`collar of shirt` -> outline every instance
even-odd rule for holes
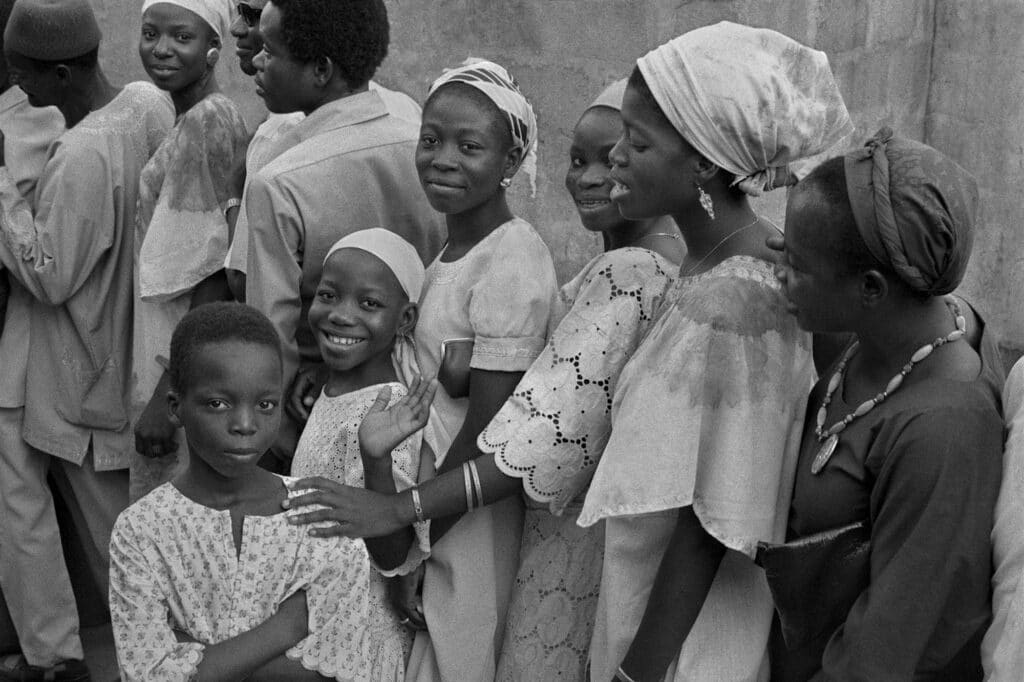
[[[380,95],[374,91],[368,90],[332,101],[316,109],[290,131],[296,137],[295,142],[301,142],[328,131],[344,127],[355,125],[388,115],[388,109]]]
[[[6,111],[13,108],[18,105],[27,100],[27,97],[21,89],[16,85],[12,85],[0,95],[0,111]]]

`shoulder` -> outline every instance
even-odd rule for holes
[[[197,125],[204,129],[227,127],[245,129],[244,119],[238,107],[233,100],[220,93],[215,93],[202,99],[181,116],[178,126]]]
[[[797,332],[796,320],[787,312],[785,296],[769,262],[751,258],[732,258],[702,275],[681,280],[677,284],[679,295],[675,304],[681,314],[694,322],[709,326],[715,330],[745,336],[759,337],[770,332],[789,334]]]
[[[528,222],[517,216],[499,227],[495,231],[493,244],[491,248],[492,253],[499,256],[506,256],[510,255],[516,258],[515,267],[521,267],[524,263],[529,266],[536,258],[540,258],[542,263],[551,263],[552,261],[549,248],[534,227]]]
[[[136,535],[141,530],[153,527],[160,519],[177,516],[176,510],[180,508],[180,495],[174,488],[172,484],[168,482],[159,486],[123,510],[116,520],[114,527],[115,534],[128,535]]]
[[[617,286],[641,286],[651,281],[666,283],[674,277],[677,267],[661,255],[647,249],[627,247],[614,250],[600,254],[583,267],[575,279],[584,284],[596,278],[608,278],[614,281]]]

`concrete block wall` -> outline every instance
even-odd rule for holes
[[[965,291],[978,301],[1010,348],[1024,348],[1024,311],[1015,299],[1024,273],[1024,249],[1017,225],[1024,223],[1024,210],[1016,199],[1024,177],[1024,156],[1020,133],[1024,120],[1024,3],[1014,0],[750,0],[387,0],[392,26],[391,50],[377,80],[423,101],[428,84],[445,67],[458,64],[468,56],[490,57],[510,68],[533,103],[540,122],[540,158],[536,197],[530,197],[525,179],[518,177],[511,190],[512,209],[535,224],[551,248],[562,282],[599,251],[599,239],[582,231],[563,186],[571,130],[582,110],[606,84],[629,73],[635,58],[683,31],[724,19],[777,29],[827,53],[855,123],[856,145],[884,124],[909,137],[921,139],[951,154],[980,177],[985,199],[985,217]],[[139,0],[93,0],[107,39],[101,51],[102,60],[116,81],[144,78],[136,52]],[[240,103],[251,123],[259,122],[263,109],[249,81],[237,69],[230,39],[218,68],[221,86]],[[784,213],[784,192],[774,192],[755,207],[781,225]]]

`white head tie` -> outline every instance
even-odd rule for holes
[[[776,31],[725,22],[687,32],[645,55],[636,64],[664,114],[684,139],[711,162],[736,176],[736,182],[744,192],[755,196],[776,187],[794,183],[797,177],[786,167],[789,162],[822,153],[852,132],[853,127],[824,52],[811,49]]]
[[[338,250],[348,248],[363,250],[377,257],[391,269],[411,302],[418,303],[425,277],[425,269],[421,259],[413,246],[403,238],[392,231],[380,228],[372,228],[353,232],[334,243],[325,256],[324,263]]]
[[[232,20],[233,5],[227,0],[144,0],[141,11],[143,14],[152,5],[164,3],[181,7],[194,13],[204,20],[215,32],[223,42],[229,33]]]

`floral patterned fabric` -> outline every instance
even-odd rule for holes
[[[384,385],[376,385],[334,397],[322,394],[315,403],[296,450],[291,472],[294,477],[323,476],[350,486],[364,487],[365,481],[358,441],[358,427]],[[404,575],[415,569],[429,553],[429,523],[415,525],[418,543],[411,548],[404,565],[390,571],[365,571],[359,566],[358,575],[366,575],[366,582],[349,588],[368,594],[369,606],[364,618],[346,625],[353,630],[366,632],[371,646],[370,676],[366,680],[379,681],[404,679],[405,661],[411,649],[412,633],[399,622],[399,617],[390,605],[387,596],[385,576]],[[417,434],[402,442],[393,452],[393,474],[397,490],[402,490],[414,485],[418,475],[422,437]],[[406,386],[393,381],[390,385],[392,405],[407,394]],[[348,559],[368,565],[369,555],[352,553]]]
[[[478,446],[484,453],[494,453],[497,466],[505,475],[522,478],[525,491],[533,499],[550,505],[552,513],[560,513],[588,484],[610,434],[612,397],[622,368],[630,358],[649,327],[676,268],[666,259],[647,249],[623,248],[596,257],[560,291],[560,310],[567,310],[540,356],[529,369],[510,398],[478,438]]]
[[[309,536],[307,527],[288,525],[285,514],[245,517],[240,548],[237,553],[232,536],[230,512],[199,505],[167,482],[128,508],[116,521],[111,539],[110,608],[121,676],[124,681],[193,680],[206,646],[224,641],[256,627],[274,614],[281,603],[299,590],[306,590],[309,635],[286,653],[288,657],[325,676],[348,682],[369,680],[370,642],[365,631],[352,628],[350,623],[364,621],[370,611],[367,592],[352,587],[367,583],[369,568],[364,543],[344,538],[322,539]],[[173,632],[179,631],[201,643],[178,643]],[[295,479],[281,477],[283,486]]]

